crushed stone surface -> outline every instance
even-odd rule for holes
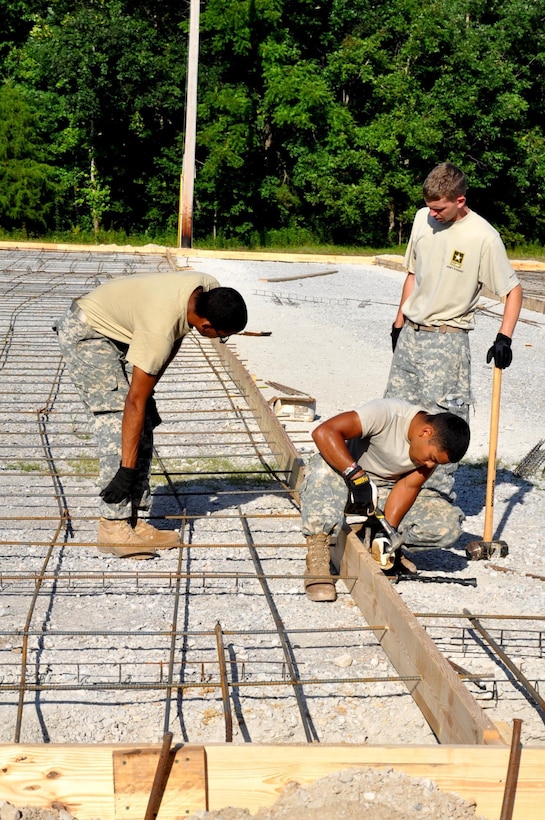
[[[401,580],[395,587],[409,609],[417,613],[460,612],[465,608],[475,614],[542,616],[545,599],[545,478],[541,471],[522,479],[512,470],[544,435],[545,395],[542,386],[545,355],[545,316],[523,309],[513,342],[513,365],[503,373],[493,536],[508,543],[508,556],[487,561],[467,561],[465,545],[483,535],[492,369],[486,362],[486,352],[499,329],[501,305],[482,298],[471,339],[474,404],[470,420],[473,441],[456,475],[456,493],[466,516],[461,541],[453,549],[411,552],[420,580]],[[403,283],[402,273],[375,266],[260,262],[190,258],[190,266],[242,291],[249,308],[248,330],[272,332],[270,336],[236,338],[237,353],[261,386],[266,401],[276,392],[262,385],[269,380],[297,389],[316,398],[316,418],[306,426],[306,433],[326,418],[383,395],[391,358],[390,331]],[[259,820],[312,817],[351,818],[476,817],[474,808],[426,783],[393,773],[372,769],[336,773],[306,787],[290,785],[274,807],[260,810]],[[339,743],[434,743],[438,742],[408,694],[393,686],[370,684],[356,695],[348,683],[342,693],[314,705],[320,741]],[[137,696],[112,715],[110,705],[93,704],[93,717],[76,700],[47,714],[47,739],[37,718],[24,723],[24,742],[159,742],[164,711],[162,700]],[[150,623],[169,628],[168,590],[159,590],[133,604],[121,586],[100,611],[95,613],[91,596],[74,598],[70,627],[87,627],[90,615],[108,627],[119,626],[116,618],[130,609],[131,627],[145,634]],[[466,684],[490,719],[511,724],[514,717],[523,719],[522,744],[545,745],[545,726],[537,710],[512,687],[499,686],[499,693],[484,679]],[[313,604],[301,594],[298,583],[285,579],[279,591],[283,615],[297,625],[327,629],[333,620],[351,627],[361,619],[342,584],[335,605]],[[192,597],[191,608],[204,627],[220,619],[227,628],[259,628],[262,606],[249,586],[244,583],[230,595]],[[245,711],[246,725],[235,725],[235,742],[284,743],[305,741],[290,703],[284,712],[284,696],[273,711],[257,704]],[[343,666],[349,675],[366,675],[368,668],[386,676],[391,669],[371,646],[346,640],[329,649],[327,661],[309,656],[308,676],[322,676]],[[218,693],[211,693],[211,699],[186,698],[182,721],[173,728],[189,743],[223,742],[224,730]],[[434,636],[445,655],[471,673],[498,676],[500,672],[494,660],[465,654],[442,635]],[[531,682],[545,681],[544,656],[521,638],[512,655]],[[0,799],[0,820],[72,820],[65,809],[9,809]],[[119,564],[84,547],[73,561],[78,571],[119,568]],[[258,502],[241,502],[244,511],[265,513],[284,509],[277,499],[264,493]],[[20,619],[17,600],[0,601],[0,628]],[[115,648],[115,662],[130,664],[140,656],[123,636]],[[193,817],[232,820],[249,815],[234,807]],[[258,647],[266,659],[276,651],[275,639],[263,635]],[[284,571],[281,551],[265,560],[266,571]],[[11,711],[3,722],[1,742],[12,742]],[[107,637],[98,640],[94,656],[110,659]],[[274,525],[265,517],[260,524],[264,540],[274,539]],[[225,560],[238,569],[241,556],[235,547]],[[24,559],[39,565],[39,551],[30,546]],[[215,568],[217,555],[203,557],[203,570]],[[232,650],[242,660],[249,649],[240,641]],[[160,556],[161,567],[176,567],[171,555]],[[4,646],[0,636],[0,645],[17,660],[19,646]],[[304,459],[312,452],[312,444],[299,448]],[[535,620],[530,627],[539,631],[545,622]],[[211,512],[221,512],[220,497]],[[291,538],[300,537],[295,524]]]
[[[476,818],[475,807],[453,794],[440,791],[432,781],[413,778],[391,769],[380,770],[371,768],[342,770],[307,785],[289,783],[274,804],[251,815],[247,810],[230,807],[216,811],[195,813],[189,820],[203,820],[208,817],[217,820],[240,820],[251,816],[259,820],[321,820],[325,816],[337,820],[418,820],[423,817],[456,820]]]

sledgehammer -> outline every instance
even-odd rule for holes
[[[496,477],[496,458],[498,435],[501,386],[502,370],[494,365],[490,421],[490,432],[485,511],[484,532],[482,541],[472,541],[466,547],[466,553],[470,560],[487,559],[498,552],[500,557],[505,557],[508,553],[508,547],[505,541],[497,540],[492,540],[493,532],[493,514]]]

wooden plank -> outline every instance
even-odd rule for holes
[[[1,744],[0,749],[0,798],[20,807],[50,808],[53,802],[59,803],[80,820],[91,820],[98,817],[102,820],[143,820],[148,802],[161,750],[160,744],[142,747],[115,745]],[[171,750],[171,767],[157,820],[178,820],[198,810],[206,809],[206,761],[204,747],[179,745]]]
[[[46,744],[30,745],[26,744],[2,745],[0,747],[0,798],[20,807],[34,807],[49,808],[53,802],[59,802],[79,820],[91,820],[96,817],[105,820],[115,820],[113,782],[112,747]]]
[[[309,744],[303,745],[210,744],[204,747],[208,810],[218,810],[230,805],[246,808],[254,814],[260,806],[271,805],[288,782],[310,783],[335,771],[355,766],[391,767],[414,777],[430,779],[445,791],[451,791],[477,804],[477,814],[492,818],[499,818],[509,757],[509,748],[494,746],[390,746]],[[158,757],[161,746],[115,745],[4,744],[0,747],[0,798],[20,807],[50,808],[53,802],[59,803],[80,820],[119,820],[115,812],[113,756],[119,753],[152,750]],[[523,747],[515,801],[513,820],[541,820],[543,816],[545,756],[545,747]],[[161,805],[160,820],[178,820],[185,815],[186,802],[177,807]],[[181,747],[178,754],[188,748]]]
[[[504,743],[501,735],[474,699],[418,621],[404,603],[356,535],[342,531],[333,550],[333,560],[343,578],[357,578],[357,582],[345,581],[349,591],[369,625],[385,625],[385,629],[376,630],[376,636],[400,676],[421,675],[422,681],[407,687],[439,741],[450,744],[485,743],[489,744]]]
[[[146,255],[173,255],[173,249],[159,246],[151,244],[142,246],[122,246],[114,244],[96,245],[69,243],[48,243],[38,240],[34,242],[28,241],[0,241],[0,250],[25,250],[32,251],[69,252],[80,252],[98,254],[112,254],[116,253],[123,254]]]
[[[375,261],[375,256],[331,254],[289,253],[258,251],[231,251],[221,250],[217,251],[192,248],[193,249],[177,249],[176,252],[179,258],[186,259],[194,257],[203,258],[216,258],[230,260],[243,259],[253,261],[309,263],[308,262],[339,264],[373,265]]]
[[[538,297],[532,297],[528,296],[523,293],[522,306],[525,309],[535,312],[544,313],[545,311],[545,299]],[[499,297],[491,291],[483,287],[481,294],[484,297],[499,302],[503,301]],[[524,289],[524,282],[522,282],[523,287]]]
[[[206,808],[206,778],[205,755],[203,747],[185,746],[170,751],[167,770],[168,776],[157,816],[158,820],[167,820],[174,817],[183,817]],[[160,750],[147,748],[113,752],[114,804],[116,820],[141,820],[145,816],[159,759]]]
[[[317,277],[334,274],[338,272],[337,270],[331,270],[325,271],[306,273],[302,273],[297,275],[289,276],[277,277],[261,278],[257,281],[263,281],[276,283],[280,283],[286,281],[292,281],[302,279]]]
[[[304,746],[263,746],[247,745],[230,750],[225,746],[206,745],[209,788],[209,810],[216,810],[230,806],[245,807],[253,814],[262,806],[271,805],[288,782],[307,784],[338,770],[355,766],[389,767],[415,777],[433,780],[444,791],[454,792],[469,802],[476,802],[476,814],[492,819],[500,816],[510,749],[503,747],[467,746],[334,746],[315,744]],[[545,791],[543,776],[545,769],[545,748],[523,747],[513,816],[513,820],[542,820]]]

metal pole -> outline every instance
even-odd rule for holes
[[[179,247],[181,247],[182,225],[182,212],[183,190],[183,176],[184,175],[180,174],[179,198],[178,215],[178,222],[177,245]]]
[[[188,57],[187,95],[186,108],[185,142],[182,175],[183,181],[181,213],[180,247],[188,248],[192,245],[193,202],[195,163],[196,125],[197,84],[198,67],[200,0],[190,0],[190,19]]]
[[[158,815],[168,775],[168,767],[170,751],[173,737],[173,732],[167,732],[163,738],[163,742],[157,767],[145,815],[143,820],[154,820]]]
[[[522,721],[519,719],[513,719],[513,730],[507,774],[500,818],[500,820],[511,820],[513,816],[514,807],[521,756],[521,746],[520,742]]]

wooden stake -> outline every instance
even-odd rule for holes
[[[486,498],[485,517],[483,541],[491,541],[493,534],[493,519],[496,473],[497,449],[499,425],[500,403],[502,372],[500,368],[494,366],[491,406],[490,419],[490,433],[488,463]]]

